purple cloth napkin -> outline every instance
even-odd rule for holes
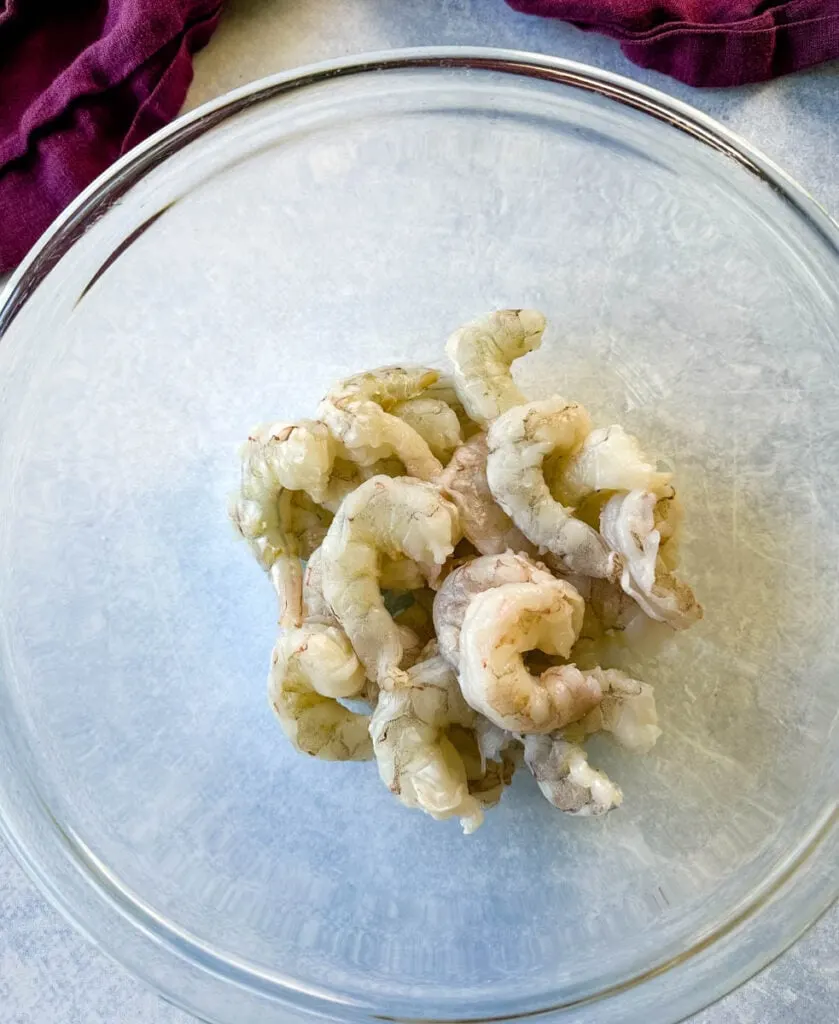
[[[0,272],[12,269],[60,211],[111,162],[173,118],[182,104],[192,76],[192,55],[208,41],[218,18],[222,0],[4,0],[0,0]]]
[[[597,31],[619,40],[626,56],[640,66],[656,69],[693,86],[733,86],[765,80],[839,57],[839,0],[648,0],[506,0],[512,7],[521,12],[566,20],[585,30]]]

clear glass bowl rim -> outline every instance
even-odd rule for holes
[[[335,78],[417,69],[477,70],[542,80],[592,93],[644,113],[688,135],[736,162],[774,192],[820,239],[839,266],[839,226],[801,186],[763,154],[717,122],[687,104],[624,77],[583,64],[541,54],[476,47],[425,47],[372,53],[313,64],[259,79],[197,108],[141,143],[96,179],[51,225],[14,273],[0,297],[0,341],[29,298],[86,230],[153,168],[230,117],[250,107]],[[35,885],[77,930],[170,1002],[201,1018],[213,1022],[213,985],[235,986],[262,1021],[266,999],[274,1009],[270,1019],[397,1020],[276,980],[220,957],[164,921],[138,899],[128,899],[84,845],[64,829],[40,800],[25,809],[47,823],[55,856],[70,857],[83,880],[88,900],[79,908],[54,883],[45,857],[36,855],[14,820],[14,779],[0,776],[0,834]],[[571,1002],[561,1000],[526,1014],[505,1013],[495,1017],[461,1017],[462,1022],[502,1021],[534,1017],[560,1020],[569,1012],[577,1022],[636,1019],[628,1000],[644,995],[632,1005],[650,1021],[674,1024],[722,997],[778,957],[839,898],[839,811],[835,805],[812,830],[808,840],[748,905],[734,908],[729,919],[695,944],[693,948],[632,978],[618,980],[589,999]],[[185,996],[159,963],[161,947],[171,958],[196,969],[209,983],[205,997]],[[115,944],[104,939],[116,930],[131,936],[133,942]],[[769,915],[785,920],[769,934],[761,926]],[[411,1020],[432,1020],[411,1013]],[[737,965],[729,960],[736,948]]]

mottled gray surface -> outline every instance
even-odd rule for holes
[[[498,0],[428,0],[416,5],[394,0],[233,0],[210,48],[198,58],[190,107],[261,75],[311,61],[373,49],[428,44],[496,45],[548,52],[614,70],[676,94],[723,121],[764,150],[809,189],[834,215],[839,214],[839,115],[837,111],[838,65],[771,84],[734,91],[696,92],[654,74],[640,71],[624,60],[615,44],[555,23],[515,15]],[[79,937],[38,896],[5,849],[0,846],[0,1024],[187,1024],[190,1018],[159,1001]],[[824,1024],[839,1017],[839,912],[835,907],[787,954],[751,982],[693,1020],[693,1024]]]

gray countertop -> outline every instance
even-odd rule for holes
[[[327,58],[386,48],[439,44],[500,46],[545,52],[606,68],[667,91],[705,111],[759,147],[802,183],[834,216],[839,216],[839,63],[764,85],[732,90],[696,91],[655,73],[640,70],[624,59],[617,44],[559,23],[515,14],[499,0],[288,0],[230,0],[216,35],[196,61],[195,78],[187,103],[190,108],[264,74]],[[75,933],[39,895],[0,842],[0,1024],[186,1024],[193,1019],[159,1000]],[[711,1008],[691,1019],[693,1024],[824,1024],[839,1019],[839,907],[834,906],[795,946],[761,974]]]

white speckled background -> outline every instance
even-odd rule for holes
[[[210,46],[199,56],[188,106],[193,107],[247,81],[275,71],[331,57],[384,48],[433,44],[458,44],[504,46],[551,53],[613,70],[677,95],[724,122],[766,152],[810,190],[834,216],[839,216],[839,63],[771,84],[729,91],[695,91],[627,63],[614,42],[581,33],[565,25],[516,15],[499,0],[260,0],[229,0],[226,14]],[[161,1002],[83,940],[40,898],[6,850],[0,844],[0,1024],[187,1024],[191,1018]],[[692,1020],[692,1024],[824,1024],[839,1019],[839,910],[835,906],[793,949],[751,982]]]

